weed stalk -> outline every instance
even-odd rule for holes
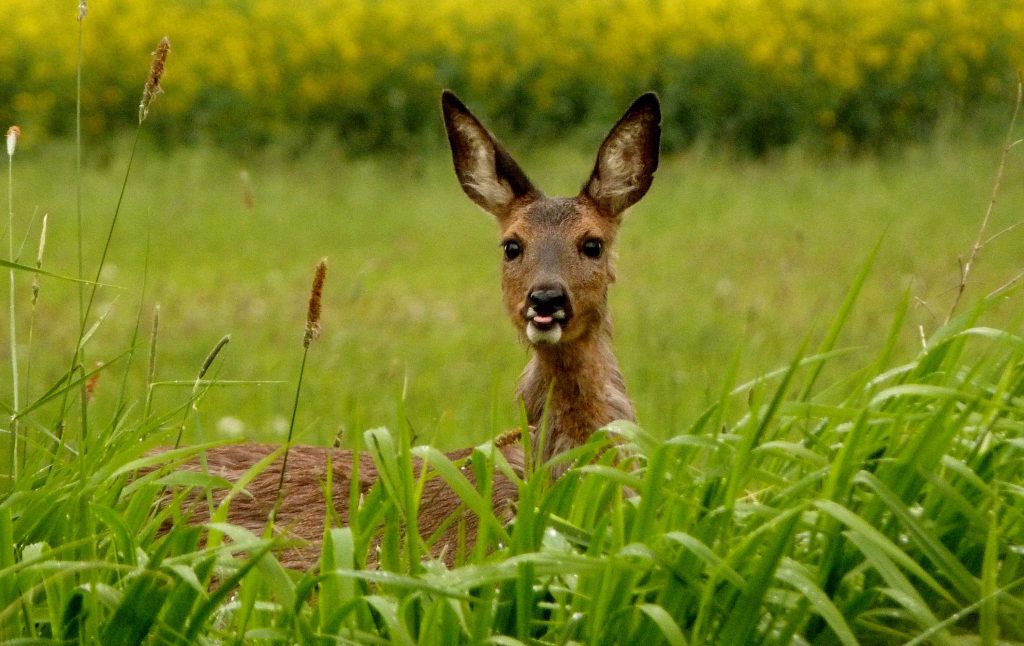
[[[303,351],[289,426],[278,484],[275,503],[268,521],[271,525],[275,523],[283,497],[283,489],[288,459],[292,441],[305,368],[310,345],[319,337],[321,330],[321,307],[322,293],[327,271],[326,259],[322,259],[316,266],[314,278],[310,293],[306,323],[303,339]]]
[[[197,410],[197,403],[200,394],[199,390],[208,371],[219,354],[230,341],[230,334],[222,337],[210,352],[204,360],[194,382],[191,397],[191,405],[185,409],[184,415],[179,429],[174,448],[179,448],[183,433],[188,421],[190,412]]]
[[[148,420],[151,411],[153,391],[156,372],[156,363],[157,343],[159,330],[160,308],[159,302],[154,306],[149,348],[149,353],[147,370],[146,395],[143,417],[144,422]]]
[[[17,457],[19,433],[17,415],[20,408],[19,395],[19,376],[17,346],[16,323],[15,272],[13,266],[9,271],[9,312],[10,356],[12,375],[12,402],[13,410],[10,423],[11,443],[11,468],[10,475],[12,488],[17,479]],[[11,126],[7,132],[6,143],[8,158],[8,225],[7,230],[9,245],[9,258],[11,262],[15,262],[13,194],[13,158],[17,142],[21,132],[19,126]]]
[[[68,385],[60,411],[60,418],[56,425],[58,446],[64,443],[65,416],[67,409],[67,400],[75,371],[74,367],[82,362],[83,340],[86,334],[86,324],[94,303],[101,276],[111,244],[125,194],[142,128],[151,103],[157,94],[162,92],[161,81],[170,49],[169,38],[163,37],[154,53],[150,71],[146,80],[139,108],[138,122],[131,146],[126,169],[117,201],[97,267],[94,281],[90,288],[81,318],[79,336],[68,373]],[[83,393],[81,440],[83,453],[88,437],[88,422]],[[82,232],[80,228],[79,233],[79,244],[81,245]],[[80,5],[80,16],[84,15]]]
[[[81,0],[79,5],[78,22],[78,44],[76,68],[76,115],[75,126],[76,148],[76,200],[78,277],[81,281],[85,279],[84,258],[82,191],[82,131],[81,124],[83,52],[83,24],[87,11],[87,6],[85,0]],[[85,283],[80,282],[78,288],[80,325],[84,327],[86,318],[84,305],[85,297]]]
[[[25,372],[24,387],[27,399],[31,391],[30,387],[32,372],[34,342],[37,305],[41,289],[40,274],[36,273],[33,277],[32,285],[31,310],[29,324]],[[48,214],[44,214],[42,222],[36,260],[36,269],[41,270],[46,245],[48,222]],[[22,453],[21,465],[24,466],[27,458],[27,444]]]
[[[1019,72],[1015,104],[1008,128],[1005,142],[1000,159],[990,197],[986,210],[975,241],[972,246],[966,260],[961,263],[960,280],[957,286],[953,304],[943,324],[948,324],[955,314],[967,285],[967,281],[978,255],[987,243],[997,238],[1007,231],[1001,232],[986,240],[985,236],[994,210],[1001,187],[1007,159],[1010,150],[1018,144],[1020,140],[1014,141],[1013,136],[1024,99],[1024,75]]]

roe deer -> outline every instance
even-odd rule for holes
[[[638,98],[611,130],[600,147],[592,173],[578,196],[549,198],[534,186],[510,155],[452,92],[442,93],[442,109],[457,176],[466,195],[498,220],[503,252],[502,288],[505,305],[518,331],[533,348],[533,355],[520,380],[517,396],[523,403],[534,435],[544,419],[547,426],[545,457],[585,443],[593,431],[617,419],[635,419],[612,348],[606,289],[615,280],[613,245],[623,212],[649,190],[659,159],[660,109],[657,97],[651,92]],[[329,457],[333,470],[333,505],[342,521],[347,522],[350,485],[366,491],[378,480],[374,463],[365,453],[359,456],[358,483],[353,483],[352,451],[296,445],[290,451],[281,507],[276,518],[275,529],[304,541],[304,546],[279,554],[280,561],[288,567],[309,568],[318,559],[325,515],[323,489]],[[278,459],[247,486],[250,496],[238,496],[231,502],[229,521],[260,533],[275,503],[282,460]],[[460,498],[437,476],[425,481],[417,524],[422,537],[432,536],[456,512],[465,513],[466,535],[472,540],[478,520],[471,512],[460,512]],[[233,481],[276,448],[270,445],[242,444],[214,448],[206,452],[209,471]],[[509,520],[517,492],[514,483],[497,473],[492,488],[492,506],[498,518]],[[523,447],[512,433],[495,443],[514,470],[523,472]],[[434,546],[433,553],[452,563],[458,524],[451,523]],[[446,454],[454,461],[470,456],[471,448]],[[194,520],[203,520],[208,510],[198,504]],[[200,469],[194,461],[185,468]]]

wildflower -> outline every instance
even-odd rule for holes
[[[165,69],[166,60],[170,49],[169,39],[165,36],[161,40],[155,52],[153,52],[153,59],[148,77],[145,84],[143,93],[139,108],[139,120],[140,124],[146,118],[150,104],[157,95],[163,91],[160,82]]]
[[[319,337],[321,330],[321,300],[323,288],[327,270],[326,259],[322,259],[316,267],[314,279],[311,289],[305,331],[303,341],[304,348],[308,348],[312,342]]]
[[[17,141],[21,134],[21,129],[16,125],[9,128],[6,135],[6,139],[7,153],[9,157],[13,156],[17,143]]]

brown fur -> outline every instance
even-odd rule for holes
[[[332,507],[336,510],[340,525],[347,525],[350,489],[353,483],[353,453],[348,450],[300,445],[291,448],[283,488],[284,496],[275,525],[276,534],[287,540],[290,546],[277,552],[280,563],[290,568],[307,569],[316,563],[320,555],[326,509],[324,494],[329,456],[332,469]],[[231,500],[228,520],[261,536],[276,501],[282,462],[280,457],[251,481],[243,493]],[[461,520],[470,539],[476,534],[478,520],[475,514],[464,512],[462,519],[449,519],[462,503],[440,477],[429,477],[424,484],[418,521],[420,535],[430,537],[448,520]],[[269,444],[247,443],[217,447],[206,451],[209,472],[233,482],[279,447]],[[507,522],[511,519],[512,505],[517,496],[515,484],[497,473],[493,485],[492,506],[496,517]],[[437,542],[437,555],[452,565],[460,523],[452,521]],[[377,470],[370,456],[363,451],[359,456],[358,489],[364,495],[378,480]],[[523,462],[520,446],[513,444],[499,448],[514,469],[521,475]],[[207,522],[210,516],[205,501],[196,499],[191,522]],[[462,449],[446,454],[454,462],[468,457],[473,449]],[[414,465],[418,477],[422,468],[420,461],[415,459]],[[199,471],[199,463],[193,462],[185,467]],[[220,503],[225,495],[220,491],[215,498]],[[462,472],[471,477],[469,468]],[[371,555],[370,565],[377,560]],[[445,513],[430,513],[441,509]]]
[[[496,217],[504,244],[515,243],[521,253],[503,263],[502,288],[506,308],[521,337],[531,342],[535,351],[521,378],[517,393],[525,405],[530,425],[536,429],[546,418],[548,443],[542,452],[545,457],[585,443],[592,432],[617,419],[632,420],[636,417],[613,353],[606,291],[615,278],[613,246],[623,211],[646,194],[658,164],[660,113],[657,98],[651,93],[638,98],[602,143],[592,174],[576,198],[549,198],[536,188],[514,160],[452,92],[442,94],[442,109],[457,175],[467,196]],[[277,530],[305,541],[305,545],[281,554],[284,565],[308,569],[319,555],[325,512],[323,493],[329,451],[333,466],[333,506],[342,524],[347,522],[353,458],[350,451],[304,446],[291,448]],[[280,459],[247,486],[248,494],[231,502],[229,520],[260,534],[276,500]],[[460,508],[460,499],[436,476],[426,482],[418,517],[420,534],[429,537]],[[249,444],[219,447],[206,452],[210,471],[233,481],[274,449],[269,445]],[[517,490],[507,478],[496,474],[491,504],[498,518],[509,520]],[[361,454],[358,487],[364,493],[377,481],[377,471],[367,455]],[[458,523],[452,523],[436,544],[435,552],[451,562]],[[541,292],[558,293],[560,306],[551,309],[553,325],[532,304]],[[522,472],[524,459],[519,443],[498,442],[499,449],[517,472]],[[478,519],[466,512],[466,537],[472,540]],[[452,461],[468,456],[469,448],[447,454]],[[588,256],[586,244],[600,244],[601,254]],[[200,505],[196,520],[204,520],[205,505]]]
[[[443,95],[444,113],[457,174],[467,195],[496,218],[503,242],[513,241],[521,247],[521,256],[503,263],[502,288],[506,309],[522,338],[528,338],[529,295],[541,287],[563,290],[573,312],[556,343],[533,343],[535,352],[521,378],[517,393],[525,405],[530,425],[538,427],[548,404],[549,442],[544,454],[549,456],[584,443],[593,431],[617,419],[635,420],[635,414],[613,353],[607,299],[607,288],[615,279],[613,246],[623,211],[637,201],[648,191],[658,164],[660,113],[657,98],[651,93],[638,98],[603,141],[591,176],[575,198],[549,198],[536,188],[497,141],[452,93]],[[605,250],[595,259],[581,253],[584,242],[598,240]]]

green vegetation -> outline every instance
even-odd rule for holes
[[[156,379],[187,383],[155,389],[155,409],[173,407],[186,395],[205,356],[224,334],[233,335],[212,373],[221,381],[293,381],[297,370],[310,271],[326,255],[330,268],[324,299],[324,335],[310,356],[298,430],[301,440],[328,444],[340,429],[350,437],[376,425],[399,426],[397,400],[421,440],[447,448],[476,443],[517,424],[512,388],[527,358],[500,304],[496,225],[462,195],[441,144],[417,158],[350,161],[323,147],[297,160],[268,154],[242,162],[209,148],[138,154],[103,279],[125,289],[100,289],[96,315],[115,307],[91,340],[86,360],[109,362],[125,350],[141,307],[140,344],[147,338],[155,304],[161,304]],[[999,156],[999,144],[966,141],[909,149],[897,157],[828,161],[792,154],[764,163],[737,161],[708,152],[665,158],[650,195],[626,218],[619,243],[619,279],[611,291],[618,354],[642,420],[656,436],[674,435],[717,399],[739,347],[741,377],[750,378],[788,362],[806,337],[819,337],[874,245],[881,240],[878,260],[840,341],[861,348],[856,358],[837,360],[844,370],[871,354],[908,289],[914,300],[898,346],[907,358],[919,347],[917,324],[930,334],[950,309],[958,277],[957,258],[966,255],[986,206]],[[20,151],[15,161],[18,241],[28,236],[22,260],[33,260],[40,216],[51,216],[44,268],[63,275],[75,275],[74,186],[52,178],[74,176],[72,149],[56,145]],[[77,329],[72,323],[77,286],[45,280],[35,315],[35,345],[26,402],[38,397],[66,371]],[[223,416],[238,419],[252,438],[275,439],[291,409],[292,387],[280,384],[215,388],[205,395],[206,426],[213,429]],[[539,149],[515,145],[528,171],[549,194],[574,192],[591,165],[597,140]],[[87,259],[98,259],[129,146],[124,142],[105,163],[87,163],[84,179]],[[1019,269],[1018,229],[988,245],[976,267],[965,299],[976,299],[1007,281]],[[1024,200],[1024,187],[1007,179],[989,233],[1010,225]],[[109,417],[121,394],[115,365],[98,382],[93,405],[99,418]],[[144,383],[147,361],[134,361],[132,383]],[[993,324],[1013,323],[1013,307],[994,313]],[[19,308],[19,329],[27,332],[32,310]],[[22,299],[30,297],[30,276],[19,281]],[[250,190],[256,206],[246,209],[245,191]],[[11,371],[0,372],[4,392]]]
[[[353,160],[325,141],[295,157],[272,146],[243,159],[213,147],[163,149],[136,138],[90,147],[26,139],[9,160],[2,268],[14,281],[0,357],[0,640],[14,644],[377,643],[961,644],[1024,643],[1024,335],[1020,313],[1021,153],[1010,150],[993,217],[979,234],[1000,159],[999,144],[952,132],[887,156],[826,159],[796,147],[753,163],[708,146],[665,157],[650,195],[628,217],[618,244],[620,280],[612,290],[619,353],[643,426],[615,423],[587,445],[553,460],[574,465],[556,482],[542,463],[518,479],[487,444],[521,419],[510,397],[525,356],[500,308],[495,226],[463,198],[437,132],[414,155]],[[304,573],[285,571],[273,556],[274,542],[222,522],[191,526],[165,498],[231,484],[176,468],[209,445],[232,437],[284,441],[294,414],[296,442],[360,444],[390,476],[359,501],[348,526],[328,529],[320,568]],[[471,486],[437,449],[478,445],[471,464],[481,484],[501,469],[520,489],[513,523],[483,522],[474,547],[451,568],[419,558],[431,545],[398,530],[421,490],[411,460],[422,457],[458,491]],[[532,177],[550,193],[571,193],[589,170],[596,141],[510,142]],[[303,348],[307,289],[316,260],[327,255],[330,269],[323,297],[322,337]],[[45,215],[47,235],[41,275],[32,275]],[[466,495],[467,506],[490,515],[478,496]],[[379,537],[379,569],[365,569]],[[181,437],[184,448],[149,456]]]
[[[264,552],[270,544],[225,525],[215,527],[234,542],[197,547],[200,529],[177,523],[169,536],[154,538],[162,517],[150,515],[161,472],[130,483],[124,477],[142,465],[170,461],[170,456],[138,460],[140,423],[100,431],[103,442],[79,458],[44,462],[35,450],[27,474],[0,508],[1,625],[9,637],[117,643],[193,643],[196,639],[315,643],[333,640],[438,643],[531,641],[604,643],[641,639],[671,643],[789,643],[793,634],[828,643],[952,643],[967,633],[988,644],[1021,639],[1024,575],[1018,546],[1022,530],[1021,479],[1024,339],[980,324],[984,306],[974,308],[930,336],[926,349],[908,362],[894,364],[891,353],[904,320],[902,307],[861,370],[847,372],[839,382],[814,384],[820,368],[840,356],[827,342],[775,374],[744,384],[725,383],[722,398],[694,423],[663,442],[632,426],[616,426],[635,457],[613,466],[610,453],[593,463],[600,441],[575,453],[576,468],[550,486],[544,467],[520,484],[520,506],[513,526],[482,538],[481,547],[459,568],[404,562],[397,534],[388,531],[381,551],[387,571],[362,570],[373,531],[400,518],[403,500],[416,495],[415,479],[401,478],[366,498],[351,527],[330,530],[321,574],[293,578]],[[397,439],[382,428],[367,432],[365,445],[379,447],[374,459],[409,471],[411,453],[443,462],[430,448],[409,449],[409,428],[400,426]],[[497,469],[485,446],[474,458],[475,469]],[[186,484],[172,472],[162,482]],[[849,321],[841,314],[830,329]]]
[[[373,530],[400,517],[397,502],[414,492],[377,490],[350,529],[332,529],[323,574],[294,578],[276,566],[262,539],[219,526],[235,543],[199,545],[200,531],[183,524],[159,538],[155,477],[129,481],[146,447],[170,443],[184,419],[190,438],[241,422],[248,437],[273,438],[286,427],[298,369],[309,280],[315,259],[328,254],[331,269],[324,298],[324,335],[310,349],[296,431],[300,441],[329,442],[340,428],[347,442],[374,425],[392,428],[396,447],[427,443],[445,448],[482,442],[517,423],[511,391],[525,357],[499,307],[494,226],[463,199],[439,148],[418,159],[348,161],[323,148],[297,160],[268,154],[242,164],[208,148],[138,155],[102,281],[96,315],[104,320],[85,348],[87,360],[105,362],[88,408],[92,440],[81,446],[71,414],[67,449],[51,457],[55,402],[22,418],[30,453],[21,477],[0,505],[0,625],[5,637],[167,643],[198,638],[314,642],[336,634],[348,639],[454,643],[509,635],[523,641],[646,639],[671,643],[787,643],[793,633],[825,641],[950,643],[958,635],[1022,640],[1022,390],[1019,291],[978,303],[1020,269],[1014,229],[984,247],[957,319],[943,327],[958,279],[955,258],[970,247],[990,192],[999,146],[966,142],[911,149],[896,157],[824,162],[794,154],[763,163],[737,162],[710,152],[666,159],[650,197],[628,217],[620,243],[620,279],[613,292],[619,351],[645,430],[620,427],[637,456],[621,464],[589,464],[597,445],[579,451],[578,468],[552,486],[540,471],[522,484],[517,522],[454,570],[401,560],[407,551],[386,542],[388,573],[362,570]],[[73,275],[75,241],[67,228],[74,188],[52,182],[57,169],[73,166],[69,148],[58,144],[15,157],[16,212],[50,213],[45,270]],[[32,405],[64,373],[75,336],[75,283],[44,278],[35,318],[23,407]],[[524,163],[550,192],[570,192],[589,165],[588,144],[529,151]],[[86,164],[87,257],[102,244],[104,216],[125,161],[116,152],[108,162]],[[161,302],[155,379],[185,383],[155,388],[151,416],[143,416],[151,311]],[[192,388],[203,358],[225,332],[233,335],[207,376],[267,384]],[[1004,229],[1024,197],[1019,185],[1005,182],[989,233]],[[842,306],[850,283],[860,295],[852,311]],[[871,273],[857,278],[880,239]],[[19,271],[20,291],[27,298],[30,276]],[[410,451],[394,449],[406,469]],[[479,468],[501,468],[478,455]]]

